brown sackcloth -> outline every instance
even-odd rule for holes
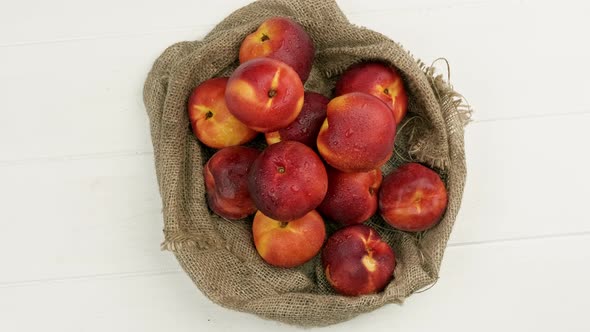
[[[316,0],[297,1],[279,0],[262,0],[237,10],[218,25],[201,41],[180,42],[169,47],[156,61],[145,82],[144,99],[150,121],[156,169],[163,206],[165,240],[161,247],[173,252],[184,269],[201,291],[213,301],[225,307],[300,326],[322,326],[344,321],[389,303],[400,303],[411,294],[435,282],[446,245],[460,205],[466,174],[463,139],[464,129],[470,110],[447,82],[433,74],[434,70],[417,61],[397,43],[378,33],[349,23],[334,1]],[[364,60],[376,60],[390,63],[401,70],[409,93],[408,117],[399,125],[394,156],[383,168],[384,175],[403,162],[413,160],[433,167],[440,173],[448,188],[449,204],[443,219],[436,227],[423,233],[413,234],[393,230],[378,215],[368,221],[394,249],[398,263],[392,281],[382,293],[356,297],[339,296],[332,291],[326,280],[318,256],[299,268],[288,269],[274,268],[263,262],[254,248],[251,232],[251,218],[241,221],[227,221],[211,213],[207,207],[202,168],[212,151],[199,143],[191,132],[187,112],[187,102],[192,89],[204,80],[217,76],[228,76],[237,65],[238,51],[242,40],[265,20],[274,16],[288,16],[299,22],[312,37],[317,51],[306,89],[318,92],[330,97],[338,75],[352,64]]]

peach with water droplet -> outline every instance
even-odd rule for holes
[[[199,141],[208,146],[216,149],[243,144],[252,140],[257,134],[257,132],[249,128],[230,113],[226,105],[225,98],[225,91],[228,78],[214,78],[203,82],[193,90],[188,103],[188,108],[189,118],[193,132]]]
[[[268,146],[254,162],[251,168],[248,178],[248,186],[250,194],[257,208],[270,218],[283,221],[288,221],[300,218],[318,206],[322,201],[327,191],[328,181],[325,167],[318,155],[310,147],[295,141],[284,141]]]
[[[394,118],[386,104],[376,97],[365,93],[355,92],[334,98],[328,103],[326,119],[322,125],[317,140],[317,148],[324,160],[333,167],[344,172],[367,172],[378,168],[387,162],[393,153],[396,126]]]
[[[224,218],[234,220],[243,218],[256,212],[256,208],[254,203],[250,196],[247,183],[249,171],[252,164],[260,153],[257,149],[240,146],[234,146],[221,149],[214,154],[207,162],[204,166],[203,171],[208,204],[213,212]]]
[[[227,106],[232,115],[252,129],[261,132],[269,132],[278,130],[287,126],[298,116],[302,108],[304,97],[303,84],[295,71],[283,62],[268,58],[257,58],[243,63],[233,72],[228,81],[225,96]]]
[[[326,116],[326,109],[329,99],[320,94],[313,92],[305,92],[303,105],[300,113],[294,121],[286,127],[276,131],[265,134],[266,142],[270,145],[282,141],[291,140],[298,141],[305,144],[310,147],[315,148],[317,136],[324,120]]]
[[[289,268],[298,266],[308,261],[318,254],[324,242],[326,235],[325,225],[321,216],[314,209],[300,218],[287,222],[276,220],[264,215],[260,210],[256,213],[252,226],[253,238],[256,249],[260,256],[268,263],[274,266]]]
[[[408,163],[399,167],[384,178],[379,195],[379,211],[384,220],[396,229],[414,232],[427,230],[437,224],[446,210],[448,199],[446,187],[438,174],[430,168],[417,163]]]
[[[374,293],[382,291],[392,278],[396,263],[394,253],[390,246],[382,240],[378,233],[370,227],[365,225],[351,225],[343,228],[334,233],[327,241],[322,253],[322,262],[326,278],[334,290],[342,295],[355,296]]]
[[[353,92],[361,92],[368,93],[384,101],[391,110],[398,125],[402,121],[407,111],[408,99],[403,80],[397,69],[391,66],[378,62],[367,62],[356,64],[347,69],[341,76],[336,85],[335,92],[337,96]]]
[[[273,17],[263,22],[256,31],[247,36],[243,41],[240,47],[239,56],[240,64],[255,58],[264,57],[269,57],[284,62],[295,70],[304,83],[307,79],[311,70],[315,49],[312,40],[302,26],[290,18],[282,17]]]
[[[378,204],[377,195],[382,179],[382,172],[378,169],[367,172],[360,172],[348,173],[339,171],[330,167],[328,169],[328,191],[323,201],[317,209],[322,215],[329,219],[337,222],[343,225],[349,225],[362,223],[366,221],[376,213]]]

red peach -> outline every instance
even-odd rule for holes
[[[193,90],[189,100],[188,107],[189,117],[193,132],[198,139],[204,144],[212,148],[219,149],[225,147],[239,145],[249,142],[257,135],[257,132],[249,128],[234,117],[227,108],[225,100],[225,91],[228,78],[214,78],[203,82]]]
[[[352,225],[341,229],[334,233],[328,240],[322,252],[322,261],[326,278],[335,291],[343,295],[355,296],[374,293],[382,291],[392,278],[395,267],[395,256],[390,246],[384,242],[375,230],[365,225]]]
[[[268,57],[281,61],[292,67],[297,73],[302,81],[305,82],[310,74],[315,50],[312,40],[300,24],[290,19],[285,17],[274,17],[263,22],[256,31],[246,37],[242,43],[239,52],[239,56],[240,64],[255,58]]]
[[[318,206],[324,198],[328,187],[326,170],[321,160],[312,149],[301,143],[294,141],[284,141],[268,146],[254,162],[250,171],[248,185],[251,196],[255,203],[256,207],[266,215],[274,219],[284,221],[294,220],[303,216]]]
[[[225,96],[227,106],[232,115],[252,129],[262,132],[276,131],[289,125],[299,114],[303,105],[304,95],[303,84],[292,68],[282,62],[268,58],[258,58],[241,64],[230,77],[227,86]]]
[[[363,63],[354,65],[345,71],[337,82],[335,91],[337,96],[353,92],[363,92],[368,93],[377,97],[384,101],[392,111],[396,120],[396,124],[399,124],[405,115],[407,110],[408,98],[404,85],[403,80],[397,69],[382,63],[373,62]]]
[[[382,179],[382,174],[380,170],[376,169],[369,172],[351,173],[347,173],[339,171],[333,168],[328,168],[328,191],[323,201],[317,209],[324,216],[341,224],[347,225],[363,223],[376,213],[378,204],[377,195]]]
[[[300,113],[296,119],[288,126],[279,130],[265,134],[267,144],[273,144],[282,141],[291,140],[298,141],[305,144],[310,147],[315,148],[317,136],[321,126],[326,116],[326,109],[329,99],[320,94],[313,92],[305,92],[303,105]]]
[[[354,92],[331,99],[327,107],[327,117],[322,126],[318,135],[317,144],[319,152],[326,162],[333,167],[345,172],[367,172],[382,166],[392,156],[396,129],[396,125],[392,114],[387,105],[377,98],[365,93]]]
[[[409,163],[401,166],[385,177],[379,195],[379,210],[385,221],[395,228],[402,230],[415,232],[427,230],[432,227],[440,220],[446,208],[448,199],[446,188],[439,175],[431,169],[417,163]]]
[[[254,243],[259,255],[268,263],[275,266],[288,268],[298,266],[308,261],[319,253],[325,239],[326,235],[325,225],[320,215],[314,209],[300,218],[288,222],[284,222],[273,219],[265,215],[260,210],[256,213],[252,227]]]
[[[257,149],[240,146],[234,146],[221,149],[218,151],[208,160],[203,169],[208,204],[213,212],[224,218],[235,220],[244,218],[249,215],[253,214],[256,210],[254,203],[250,196],[247,185],[247,178],[251,165],[260,153]]]

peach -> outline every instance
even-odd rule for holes
[[[189,100],[188,106],[189,118],[193,132],[198,139],[204,144],[212,148],[218,149],[230,146],[240,145],[251,141],[257,134],[257,132],[249,128],[234,117],[227,108],[225,100],[225,91],[228,78],[214,78],[203,82],[193,90]]]
[[[439,175],[432,170],[418,163],[409,163],[401,166],[385,177],[379,195],[379,210],[384,220],[396,229],[414,232],[427,230],[432,227],[439,221],[446,209],[448,198],[445,186]]]
[[[382,180],[382,174],[380,170],[376,169],[368,172],[350,173],[341,172],[333,168],[328,168],[328,191],[323,201],[317,209],[322,215],[343,225],[349,225],[362,223],[367,220],[376,213],[378,204],[377,194]]]
[[[254,58],[267,57],[282,61],[294,69],[300,77],[301,81],[305,82],[310,74],[315,50],[312,40],[300,24],[290,19],[285,17],[274,17],[263,22],[256,31],[246,37],[241,44],[239,52],[239,62],[243,63]]]
[[[251,165],[260,153],[257,149],[240,146],[234,146],[221,149],[218,151],[208,160],[203,169],[208,204],[213,212],[224,218],[234,220],[241,219],[256,212],[256,208],[253,201],[250,196],[247,185],[247,178]]]
[[[326,116],[326,109],[329,99],[320,94],[313,92],[305,92],[303,105],[300,113],[294,121],[286,127],[276,131],[264,134],[268,145],[281,141],[288,140],[298,141],[305,144],[310,147],[315,148],[317,136],[321,126]]]
[[[262,132],[276,131],[289,125],[299,114],[302,108],[304,97],[304,91],[302,82],[292,68],[282,62],[268,58],[258,58],[242,63],[233,73],[228,80],[225,96],[227,106],[232,115],[252,129]]]
[[[298,266],[308,261],[319,253],[325,239],[326,235],[325,225],[321,216],[314,209],[300,218],[287,222],[279,221],[271,218],[265,215],[259,210],[256,214],[252,226],[254,243],[257,251],[264,261],[274,266],[283,267],[288,268]]]
[[[394,253],[389,245],[383,241],[375,230],[365,225],[352,225],[341,229],[334,233],[328,240],[322,252],[322,262],[326,278],[334,290],[342,295],[353,296],[375,293],[383,290],[392,278],[396,263]]]
[[[327,117],[322,126],[318,135],[317,144],[319,152],[326,162],[333,167],[345,172],[367,172],[380,167],[390,158],[393,152],[396,125],[392,114],[387,105],[377,98],[365,93],[354,92],[331,99],[327,107]]]
[[[326,170],[321,160],[312,149],[301,143],[294,141],[284,141],[268,146],[254,162],[250,171],[248,185],[251,196],[257,208],[271,218],[283,221],[288,221],[300,218],[318,206],[322,201],[327,191],[328,182]]]
[[[396,69],[383,63],[373,62],[356,64],[352,66],[343,73],[337,83],[335,92],[337,96],[353,92],[363,92],[368,93],[377,97],[384,101],[392,111],[398,125],[401,122],[407,111],[408,98],[402,78]]]

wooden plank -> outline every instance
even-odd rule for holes
[[[130,273],[176,269],[177,265],[171,255],[159,251],[162,223],[161,207],[151,154],[84,159],[18,163],[0,167],[1,201],[7,202],[0,211],[0,226],[5,234],[0,255],[3,266],[0,283],[111,273]],[[451,240],[453,244],[590,232],[584,207],[590,194],[590,176],[585,167],[590,162],[588,155],[581,152],[590,135],[585,129],[590,127],[590,115],[474,123],[467,130],[468,179],[463,204]]]
[[[47,158],[59,156],[98,154],[126,151],[131,152],[148,152],[152,149],[149,137],[149,125],[143,102],[143,83],[155,59],[169,45],[179,40],[190,39],[190,34],[175,33],[129,38],[91,40],[43,45],[29,45],[21,47],[4,49],[0,69],[5,79],[0,82],[0,89],[3,93],[4,119],[0,125],[0,161]],[[39,62],[39,54],[43,54],[43,60]],[[15,67],[14,63],[27,64]]]
[[[92,3],[83,3],[73,0],[57,0],[50,3],[31,0],[25,0],[12,3],[0,12],[0,46],[17,45],[89,38],[101,38],[110,36],[133,35],[173,30],[211,27],[235,10],[251,2],[250,0],[225,0],[222,5],[216,2],[210,2],[183,0],[175,0],[164,2],[131,0],[123,2],[108,0]],[[419,0],[402,4],[390,1],[378,0],[369,3],[350,0],[339,0],[339,5],[344,12],[351,15],[368,12],[403,11],[454,6],[476,5],[482,2],[481,0],[447,0],[443,1],[427,0]]]
[[[586,129],[590,123],[590,114],[573,116],[549,117],[492,122],[473,123],[467,130],[465,139],[468,168],[467,182],[462,207],[452,238],[455,242],[485,241],[517,237],[545,236],[553,234],[564,234],[590,231],[590,226],[583,207],[590,196],[590,174],[587,170],[590,157],[585,151],[585,144],[590,141],[590,134]]]
[[[9,282],[25,280],[52,279],[67,276],[79,276],[110,273],[157,271],[177,269],[177,265],[173,257],[160,251],[159,245],[163,238],[161,204],[151,155],[60,162],[56,161],[39,164],[19,164],[12,167],[2,168],[0,201],[7,202],[0,211],[0,224],[4,235],[0,255],[3,265],[0,282]]]
[[[0,21],[4,27],[0,33],[0,46],[73,40],[89,38],[100,38],[112,36],[138,35],[149,33],[198,27],[210,29],[213,25],[238,8],[252,1],[246,0],[227,0],[223,3],[183,0],[175,0],[167,2],[133,0],[122,2],[111,0],[89,3],[84,3],[73,0],[57,0],[50,3],[41,1],[27,0],[14,3],[0,13]],[[58,14],[60,19],[55,19]]]
[[[370,326],[372,331],[402,331],[455,330],[500,331],[508,326],[515,331],[589,331],[590,325],[585,315],[589,303],[586,295],[590,292],[588,264],[580,264],[589,259],[590,235],[538,241],[513,242],[450,248],[447,252],[438,284],[423,294],[415,294],[401,306],[392,304],[345,323],[322,329],[326,331],[358,331]],[[180,272],[163,274],[119,276],[24,284],[0,287],[0,330],[13,332],[46,330],[53,331],[163,331],[171,328],[175,331],[226,331],[230,330],[251,331],[271,330],[299,331],[300,329],[225,309],[209,301],[192,284],[189,278]]]

